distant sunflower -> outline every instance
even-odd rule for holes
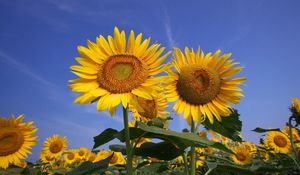
[[[22,123],[24,118],[22,114],[16,118],[12,116],[8,119],[0,117],[0,168],[6,169],[10,165],[14,164],[15,165],[19,164],[26,159],[28,154],[31,154],[30,150],[32,146],[36,145],[37,141],[37,137],[35,136],[37,129],[33,124],[33,122],[26,122]]]
[[[298,114],[300,117],[300,100],[296,98],[292,98],[292,102],[293,102],[292,106]]]
[[[113,156],[110,161],[109,164],[109,166],[120,165],[125,164],[126,162],[123,156],[120,152],[114,152],[110,151],[111,154],[113,154]]]
[[[58,135],[54,135],[51,137],[47,138],[45,142],[44,141],[44,146],[42,151],[43,153],[44,154],[51,158],[60,158],[60,157],[64,152],[67,148],[67,139]]]
[[[292,127],[291,130],[291,131],[293,138],[294,141],[300,140],[300,137],[297,129]],[[286,135],[290,136],[290,130],[288,126],[287,126],[283,129],[283,133],[287,134]]]
[[[240,63],[228,59],[232,54],[226,54],[219,56],[221,51],[219,50],[212,55],[209,53],[205,55],[199,48],[195,54],[193,48],[190,52],[189,48],[185,48],[185,56],[178,47],[174,49],[173,64],[177,71],[169,70],[168,72],[170,80],[167,82],[168,86],[167,85],[168,98],[170,102],[176,101],[176,102],[172,110],[177,111],[178,115],[182,113],[184,117],[190,124],[192,119],[196,122],[202,122],[202,116],[208,117],[209,120],[212,124],[215,116],[218,121],[221,121],[221,116],[227,116],[231,114],[230,104],[235,104],[239,103],[241,97],[243,96],[242,91],[238,86],[244,82],[247,78],[231,78],[242,70],[242,67],[233,67]]]
[[[40,154],[40,159],[42,163],[51,163],[49,164],[56,162],[56,159],[47,155],[42,152]]]
[[[88,48],[82,46],[78,46],[78,50],[81,55],[81,58],[75,58],[80,65],[71,66],[71,71],[80,78],[69,81],[74,84],[68,85],[74,92],[81,92],[80,96],[76,98],[75,102],[82,104],[98,101],[97,106],[98,111],[102,111],[108,109],[112,116],[118,104],[122,103],[125,108],[131,100],[136,100],[136,96],[150,100],[151,100],[156,96],[156,92],[158,87],[154,85],[165,79],[161,77],[152,77],[166,70],[165,67],[160,64],[166,59],[169,54],[169,52],[161,56],[161,55],[165,48],[160,48],[160,44],[153,44],[149,46],[150,42],[150,37],[142,42],[142,34],[135,35],[133,31],[131,31],[127,42],[126,39],[125,32],[115,27],[114,30],[114,37],[109,35],[107,40],[101,35],[96,40],[96,44],[88,40]]]
[[[279,153],[283,153],[285,154],[289,152],[291,147],[291,144],[289,138],[284,134],[278,131],[271,131],[267,133],[265,140],[265,145],[269,148],[274,150],[274,152]]]
[[[251,154],[253,155],[257,153],[257,150],[256,145],[250,142],[244,142],[243,145],[250,153]]]
[[[166,119],[169,114],[170,113],[164,110],[168,107],[168,104],[164,94],[163,93],[159,93],[156,97],[151,100],[139,97],[137,97],[137,102],[139,107],[143,109],[141,110],[137,109],[134,105],[130,105],[130,108],[133,114],[133,116],[136,121],[147,122],[155,118],[159,118]]]
[[[86,148],[82,147],[76,151],[77,157],[78,159],[83,160],[87,160],[89,156],[90,151]]]
[[[66,152],[63,156],[63,160],[67,163],[65,164],[74,164],[72,163],[76,162],[77,158],[77,153],[76,155],[77,150],[67,150],[67,154]]]
[[[231,155],[231,158],[236,164],[241,165],[246,165],[251,163],[252,161],[252,156],[250,152],[247,148],[242,146],[243,147],[233,147],[232,150],[235,154]]]

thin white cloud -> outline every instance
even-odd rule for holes
[[[68,134],[85,135],[89,135],[94,136],[98,134],[99,133],[99,129],[93,128],[89,126],[85,126],[81,124],[83,123],[78,124],[80,123],[73,122],[73,121],[60,118],[55,118],[54,121],[54,126],[55,126],[61,130],[68,133]],[[74,132],[75,131],[77,132]]]
[[[14,68],[25,74],[38,82],[49,87],[54,87],[56,86],[44,78],[39,75],[35,73],[29,68],[25,65],[16,59],[10,56],[0,49],[0,60],[5,63]]]
[[[173,35],[171,24],[169,15],[166,9],[164,11],[164,18],[165,16],[163,23],[164,21],[164,26],[166,33],[167,38],[168,40],[168,44],[170,48],[176,47],[178,44],[175,39]]]

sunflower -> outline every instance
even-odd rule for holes
[[[27,155],[32,153],[30,151],[32,146],[36,145],[37,141],[37,137],[35,136],[37,129],[33,124],[33,122],[26,122],[22,123],[23,119],[24,119],[23,115],[21,115],[16,118],[12,116],[8,119],[0,117],[0,168],[6,169],[9,165],[13,164],[17,165],[27,158]]]
[[[133,114],[134,119],[137,121],[145,122],[146,123],[154,118],[157,118],[166,119],[169,114],[170,113],[164,110],[168,107],[168,104],[164,94],[162,93],[158,93],[157,97],[152,99],[153,100],[144,99],[146,98],[137,97],[137,101],[138,105],[130,105],[130,108]],[[136,106],[140,106],[138,107],[143,109],[137,109]]]
[[[232,150],[235,154],[231,155],[231,158],[236,164],[241,165],[246,165],[251,163],[252,161],[252,156],[250,152],[247,148],[242,146],[243,147],[233,147]]]
[[[196,168],[199,168],[203,166],[204,164],[205,156],[203,156],[203,154],[205,151],[205,149],[201,148],[197,148],[195,149],[196,153]]]
[[[272,149],[277,153],[283,153],[285,154],[289,152],[291,147],[291,144],[289,139],[284,133],[277,131],[271,131],[269,132],[268,132],[264,141],[266,146],[271,149]]]
[[[60,157],[64,152],[67,148],[67,139],[58,135],[54,135],[46,139],[45,143],[44,141],[44,146],[42,151],[43,153],[51,158],[60,158]]]
[[[89,156],[90,152],[87,148],[82,147],[76,151],[77,157],[78,159],[83,160],[87,160]]]
[[[111,155],[112,153],[113,155],[109,163],[109,166],[111,166],[125,164],[126,162],[123,156],[120,152],[114,152],[110,151]]]
[[[40,159],[42,163],[47,163],[45,164],[50,163],[50,164],[56,162],[56,158],[52,157],[51,157],[48,155],[42,152],[40,154]]]
[[[243,145],[250,153],[251,155],[255,155],[257,152],[257,150],[256,145],[250,142],[244,142]]]
[[[296,98],[292,98],[292,102],[293,102],[292,108],[296,109],[295,110],[298,114],[300,117],[300,100]]]
[[[182,112],[184,117],[191,125],[191,121],[199,122],[203,121],[202,116],[208,117],[209,120],[212,124],[215,116],[218,121],[221,121],[221,116],[229,116],[232,112],[230,105],[239,103],[241,97],[243,96],[242,91],[238,86],[244,82],[247,78],[232,78],[232,76],[238,73],[242,70],[242,67],[233,67],[240,63],[228,59],[232,54],[226,54],[219,56],[221,51],[219,50],[212,55],[209,53],[205,55],[199,48],[196,53],[188,48],[185,48],[185,56],[179,48],[174,48],[173,65],[177,71],[177,72],[170,69],[168,71],[170,81],[165,82],[167,83],[168,100],[172,102],[176,101],[173,109],[179,116]]]
[[[76,59],[80,65],[71,66],[71,71],[80,78],[69,81],[74,84],[68,86],[74,91],[82,94],[73,101],[82,104],[98,101],[97,106],[98,112],[108,109],[112,116],[118,104],[122,103],[123,107],[126,109],[130,101],[136,101],[136,96],[150,100],[151,100],[156,96],[158,87],[153,85],[163,81],[167,77],[152,77],[164,71],[166,67],[160,64],[166,59],[170,52],[169,52],[161,56],[165,48],[160,48],[160,44],[153,44],[149,46],[150,42],[150,38],[146,39],[142,42],[142,34],[135,35],[133,31],[131,31],[126,45],[126,37],[124,32],[115,27],[114,30],[114,37],[108,36],[107,41],[101,34],[96,40],[96,44],[88,40],[88,48],[81,46],[77,47],[81,57]]]
[[[77,156],[77,150],[68,150],[67,153],[66,152],[63,156],[63,158],[67,165],[68,164],[73,164],[78,159]]]
[[[98,152],[96,156],[96,157],[93,162],[97,162],[101,161],[105,159],[111,155],[111,152],[110,152],[106,150],[102,150]]]

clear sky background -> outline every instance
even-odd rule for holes
[[[291,104],[291,97],[300,97],[300,60],[299,56],[300,46],[300,1],[276,0],[214,0],[176,1],[172,0],[164,1],[160,0],[142,1],[108,0],[104,1],[94,0],[87,1],[81,0],[0,0],[0,116],[6,116],[24,114],[26,121],[34,121],[38,128],[39,144],[33,150],[30,160],[36,159],[45,138],[55,134],[59,134],[68,138],[70,148],[78,148],[82,146],[91,148],[93,144],[93,137],[108,127],[122,129],[122,118],[120,108],[114,118],[110,118],[107,112],[98,113],[94,105],[80,105],[72,103],[77,95],[67,88],[68,80],[75,77],[70,71],[69,67],[76,63],[74,59],[78,54],[76,47],[80,45],[86,46],[87,39],[94,41],[99,34],[106,36],[113,33],[113,27],[117,26],[128,33],[132,29],[146,37],[151,36],[153,42],[157,41],[170,50],[175,46],[182,49],[186,46],[195,48],[199,46],[206,52],[215,51],[220,48],[223,52],[232,52],[234,60],[238,61],[246,68],[238,75],[248,77],[244,91],[245,96],[239,105],[233,106],[239,110],[243,124],[243,135],[245,139],[257,143],[260,135],[250,131],[258,126],[266,128],[273,127],[283,127],[290,114],[288,108]],[[173,115],[174,119],[171,123],[171,129],[179,131],[188,126],[182,117]]]

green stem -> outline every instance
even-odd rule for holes
[[[213,170],[213,169],[214,168],[210,169],[205,173],[205,175],[209,175]]]
[[[184,170],[186,175],[189,175],[189,171],[187,161],[186,153],[183,153],[182,156],[183,157],[184,165],[185,169]]]
[[[292,152],[294,156],[294,157],[291,158],[294,160],[294,161],[298,169],[300,169],[300,167],[298,163],[295,159],[295,157],[296,159],[298,155],[297,154],[297,150],[295,149],[295,145],[293,140],[292,127],[292,116],[291,118],[290,116],[288,125],[289,129],[289,133],[290,137],[289,136],[292,148]]]
[[[127,169],[126,169],[127,171],[126,175],[131,175],[133,174],[132,167],[132,150],[130,142],[130,136],[128,122],[128,113],[127,108],[124,108],[123,106],[123,118],[124,122],[125,138],[127,159],[126,162]]]
[[[196,170],[195,164],[196,166],[195,161],[196,155],[195,151],[195,147],[193,146],[191,146],[191,158],[190,163],[191,175],[195,175],[196,173],[195,168]],[[195,131],[195,124],[192,118],[191,128],[191,132],[194,133],[195,133],[196,129]]]

